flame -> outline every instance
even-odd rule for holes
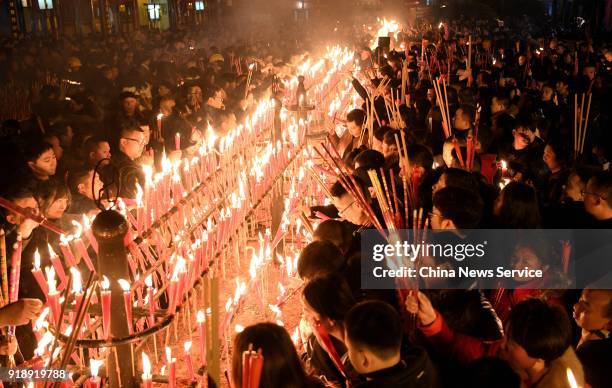
[[[110,282],[106,275],[103,275],[103,279],[100,284],[102,289],[104,290],[108,290],[110,286]]]
[[[72,292],[75,293],[82,293],[82,282],[81,275],[77,268],[71,266],[70,271],[71,273],[73,278],[72,285]]]
[[[153,170],[151,166],[147,165],[142,165],[142,169],[145,176],[146,187],[147,186],[152,186],[153,184]]]
[[[38,249],[36,249],[34,255],[34,269],[39,270],[40,270],[40,264],[41,260],[40,255]]]
[[[151,374],[151,364],[149,358],[146,354],[147,353],[142,352],[142,363],[143,371],[142,378],[145,379],[151,379],[152,375]]]
[[[574,375],[571,369],[567,367],[566,371],[568,382],[570,387],[573,388],[578,388],[578,384]]]
[[[505,160],[501,160],[501,165],[502,169],[507,169],[507,162]]]
[[[103,365],[104,361],[102,360],[90,359],[90,372],[92,377],[97,377],[98,375],[99,368]]]
[[[164,115],[164,114],[160,112],[161,113],[158,113],[156,117],[158,119],[156,120],[160,120],[163,119]]]
[[[244,331],[245,327],[243,325],[237,324],[235,326],[235,331],[236,333],[240,333]]]
[[[275,313],[276,316],[279,317],[282,315],[282,312],[280,308],[276,305],[269,304],[269,307],[272,312]]]
[[[189,353],[192,346],[192,341],[186,341],[184,344],[184,353]]]
[[[45,307],[35,322],[34,326],[34,330],[39,331],[46,327],[48,327],[46,320],[50,312],[50,308],[49,307]]]
[[[172,355],[171,348],[166,346],[165,349],[166,358],[168,363],[172,362]]]
[[[280,295],[283,296],[286,292],[286,290],[284,286],[279,282],[278,285]]]
[[[299,329],[300,328],[296,327],[291,335],[292,342],[295,344],[297,344],[300,338],[299,333]]]
[[[45,272],[47,277],[48,289],[49,294],[53,294],[57,292],[56,288],[55,269],[51,266],[45,268]]]
[[[34,353],[38,355],[42,355],[46,352],[45,351],[48,346],[55,338],[53,334],[51,332],[47,331],[41,338],[34,352]]]
[[[229,297],[227,303],[226,301],[225,308],[226,312],[230,312],[229,311],[232,305],[232,297]]]
[[[148,287],[152,287],[153,282],[152,281],[152,274],[149,274],[144,280],[146,286]]]
[[[130,291],[130,284],[127,280],[123,279],[118,279],[117,283],[118,282],[121,288],[124,292],[126,292]]]
[[[203,311],[201,310],[200,309],[197,313],[197,322],[200,324],[204,322],[205,322],[205,315]]]
[[[135,199],[138,207],[142,207],[143,205],[143,192],[142,188],[138,182],[137,181],[135,185],[136,187],[136,197]]]
[[[83,227],[78,221],[74,220],[70,221],[75,228],[75,231],[73,235],[74,239],[77,239],[81,237],[83,231]]]
[[[53,258],[58,257],[57,255],[49,243],[48,244],[48,249],[50,257]]]

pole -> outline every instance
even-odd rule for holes
[[[125,337],[129,335],[122,291],[117,279],[129,279],[129,271],[126,251],[124,247],[124,240],[128,229],[126,219],[115,210],[107,210],[97,215],[92,225],[92,229],[99,246],[99,251],[97,263],[97,272],[107,276],[110,282],[111,298],[111,336],[117,338]],[[107,369],[111,388],[120,386],[129,387],[135,386],[136,379],[132,372],[132,367],[128,364],[132,361],[130,344],[116,346],[117,358],[109,356]],[[121,365],[116,365],[116,359],[121,360]]]
[[[276,234],[281,225],[284,204],[283,195],[283,179],[279,179],[278,182],[273,190],[271,213],[271,235],[276,237]],[[276,147],[277,141],[281,140],[282,123],[281,122],[280,113],[282,106],[282,100],[276,96],[274,96],[275,101],[274,122],[274,126],[272,130],[272,141],[273,147]],[[284,248],[282,240],[276,247],[275,252],[282,253]],[[273,253],[273,258],[276,257]]]

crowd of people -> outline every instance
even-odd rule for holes
[[[612,48],[582,36],[531,35],[529,29],[494,21],[445,21],[402,30],[390,43],[394,46],[371,49],[369,39],[355,42],[355,69],[346,75],[365,104],[350,110],[342,124],[332,127],[329,138],[364,193],[370,193],[372,182],[366,171],[374,169],[417,184],[414,209],[422,209],[431,228],[462,239],[462,230],[491,228],[504,229],[574,228],[606,231],[612,224],[612,147],[609,111],[612,81]],[[303,344],[299,354],[285,329],[269,322],[246,327],[234,340],[232,377],[236,387],[241,385],[241,356],[246,347],[262,348],[265,361],[260,387],[356,386],[361,387],[566,387],[579,386],[604,387],[612,385],[608,370],[612,367],[612,290],[593,285],[579,290],[558,290],[568,274],[560,272],[535,281],[517,278],[513,289],[415,290],[406,293],[362,289],[360,232],[373,226],[372,216],[340,181],[329,189],[334,205],[315,207],[310,219],[318,219],[313,242],[304,248],[298,260],[298,274],[305,283],[301,296],[304,309],[300,330]],[[48,45],[36,40],[0,51],[0,78],[11,85],[30,84],[53,73],[57,82],[44,85],[32,101],[31,116],[27,121],[5,120],[1,129],[1,197],[68,230],[73,219],[98,212],[111,197],[135,198],[137,182],[145,182],[141,165],[159,166],[163,149],[173,158],[191,154],[210,129],[221,137],[254,108],[254,102],[271,96],[273,84],[287,75],[300,49],[292,39],[235,43],[222,33],[214,45],[196,33],[171,33],[112,38],[103,44],[88,38],[78,43],[67,39]],[[3,221],[8,255],[18,237],[23,245],[19,302],[0,308],[0,326],[25,324],[40,311],[44,297],[31,273],[35,249],[41,253],[43,266],[48,265],[47,245],[57,247],[60,237],[27,218],[4,210]],[[508,257],[512,266],[546,269],[560,263],[562,247],[526,236]],[[574,108],[574,95],[591,95],[585,145],[579,153],[574,143],[575,119],[586,107]],[[36,341],[27,325],[18,327],[19,352],[24,360],[32,358]],[[464,161],[469,137],[477,133],[473,168],[466,168]],[[437,101],[434,85],[441,76],[448,85],[444,110]],[[18,350],[14,339],[0,346],[0,354],[13,355]],[[246,92],[247,74],[250,63],[258,63]],[[396,145],[403,132],[408,147],[404,155]],[[580,254],[599,247],[573,247]],[[373,128],[373,136],[362,136],[367,125]],[[451,119],[447,125],[441,114],[446,109]],[[395,100],[405,88],[405,103]],[[397,107],[398,116],[388,111],[389,104]],[[175,151],[175,133],[183,140]],[[378,89],[370,106],[364,102]],[[376,199],[366,196],[376,210]]]

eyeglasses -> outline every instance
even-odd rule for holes
[[[124,139],[136,142],[137,143],[140,145],[145,145],[145,139],[138,139],[123,137],[123,139]]]
[[[351,207],[352,207],[355,202],[356,201],[352,201],[351,203],[341,210],[338,211],[338,214],[341,215],[347,210]]]
[[[428,215],[430,219],[434,217],[432,216],[437,216],[442,218],[443,216],[440,214],[432,212],[428,212]]]
[[[595,196],[600,198],[604,200],[606,200],[608,199],[604,196],[597,193],[587,191],[583,190],[580,192],[583,197],[588,194],[589,195]]]

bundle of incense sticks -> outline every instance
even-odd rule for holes
[[[248,350],[244,351],[242,357],[242,388],[258,388],[260,381],[263,369],[264,358],[261,347],[257,352],[253,351],[253,345],[249,344]]]
[[[412,175],[410,177],[410,184],[408,184],[408,177],[407,175],[410,170],[410,162],[408,156],[407,148],[404,131],[400,131],[402,142],[401,144],[396,133],[395,138],[396,144],[400,157],[400,161],[404,163],[404,170],[405,172],[402,176],[404,199],[404,214],[405,220],[403,225],[406,229],[409,225],[409,208],[415,208],[416,198],[416,192],[418,188],[416,176]]]
[[[362,208],[366,213],[370,222],[374,225],[379,232],[384,236],[383,228],[381,224],[378,220],[370,204],[361,188],[342,160],[339,156],[337,151],[332,144],[328,149],[323,143],[319,146],[323,149],[323,153],[316,147],[313,148],[321,158],[333,171],[337,172],[337,178],[343,187]],[[333,151],[335,155],[331,155]]]
[[[384,172],[382,168],[380,170],[382,181],[382,185],[376,170],[368,170],[368,174],[372,183],[375,196],[379,204],[383,217],[386,226],[389,231],[395,231],[397,226],[396,223],[396,210],[391,198],[391,194],[389,190]]]
[[[401,78],[402,82],[401,89],[401,103],[404,104],[406,103],[406,90],[408,79],[408,61],[404,60],[402,64],[402,69]]]
[[[584,92],[581,96],[580,112],[578,109],[578,96],[576,93],[574,100],[574,153],[575,159],[584,152],[584,147],[588,125],[592,96],[591,92],[588,95],[588,102],[586,112],[584,111],[585,97]]]
[[[438,77],[433,84],[434,90],[436,94],[436,99],[441,112],[442,118],[443,129],[445,134],[445,138],[449,138],[451,136],[452,132],[451,120],[450,115],[448,103],[447,84],[445,80]],[[442,87],[439,86],[440,82],[442,82]]]

